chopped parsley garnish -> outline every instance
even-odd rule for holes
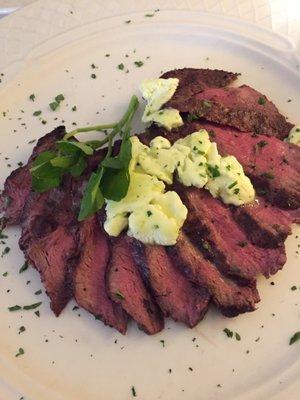
[[[165,340],[160,340],[160,342],[162,345],[162,347],[165,347]]]
[[[125,23],[127,24],[131,23],[131,20],[126,20]]]
[[[43,303],[41,302],[37,302],[39,303],[35,303],[30,305],[23,306],[23,309],[26,310],[32,310],[37,308]]]
[[[39,290],[34,293],[35,295],[39,295],[42,294],[42,290],[41,289]]]
[[[265,172],[261,174],[261,177],[268,179],[274,179],[274,175],[272,173],[268,172]]]
[[[289,345],[291,345],[295,343],[296,341],[300,340],[300,331],[297,332],[290,338]]]
[[[188,114],[187,118],[188,122],[192,122],[192,121],[200,119],[198,118],[200,117],[196,114]]]
[[[52,102],[49,104],[49,108],[50,107],[52,111],[54,111],[59,107],[59,103],[57,102]]]
[[[235,181],[227,187],[229,188],[227,189],[230,189],[237,185],[237,183],[239,182]]]
[[[152,17],[156,14],[152,13],[153,14],[148,13],[149,14],[145,14],[145,17]]]
[[[234,333],[232,332],[234,331],[232,331],[227,328],[226,327],[223,331],[227,336],[228,337],[232,338]]]
[[[241,340],[241,337],[239,333],[231,331],[230,329],[226,328],[222,331],[226,334],[227,337],[231,338],[235,337],[236,340],[239,341]]]
[[[242,248],[247,246],[247,242],[245,241],[241,241],[237,242],[238,246],[242,247]]]
[[[207,164],[207,168],[209,173],[210,173],[211,177],[214,178],[218,177],[222,174],[220,174],[219,168],[216,164],[216,166],[210,165],[212,164]]]
[[[145,64],[141,61],[135,61],[134,64],[138,67],[140,67],[144,65]]]
[[[14,305],[16,306],[8,307],[9,312],[10,311],[11,312],[18,311],[22,309],[22,307],[18,305]]]
[[[211,102],[207,100],[203,100],[202,102],[203,106],[208,107],[206,108],[211,108],[212,107],[212,103]]]
[[[10,252],[10,247],[7,246],[7,248],[6,246],[2,252],[1,257],[2,257],[8,253]]]
[[[292,292],[293,291],[297,290],[297,285],[296,287],[295,285],[291,287]]]
[[[18,353],[15,354],[15,357],[18,357],[25,354],[25,352],[23,348],[19,348]]]
[[[33,313],[38,317],[40,317],[40,311],[38,310]]]
[[[132,386],[131,389],[132,395],[133,397],[137,397],[136,390],[134,386]]]
[[[115,292],[115,295],[118,300],[124,300],[125,298],[123,294],[118,290],[119,291]]]
[[[90,75],[92,79],[96,79],[97,78],[96,74],[93,73]]]
[[[91,67],[92,69],[96,69],[98,67],[93,63],[92,62]]]
[[[159,229],[159,225],[154,225],[154,229]]]
[[[55,97],[55,101],[51,102],[49,105],[50,109],[53,111],[54,111],[58,108],[60,104],[65,98],[63,94],[60,94]],[[42,122],[43,124],[43,121]]]
[[[237,195],[240,191],[240,190],[241,189],[237,188],[235,189],[234,189],[233,193]]]
[[[31,94],[29,97],[29,98],[31,101],[35,101],[35,94]]]
[[[65,100],[65,98],[63,94],[60,94],[55,97],[55,101],[59,103],[64,100]]]
[[[77,111],[77,106],[76,105],[72,107],[72,111],[75,111],[73,112]]]
[[[27,260],[22,266],[19,271],[19,273],[22,273],[27,270],[29,266]]]
[[[266,141],[263,140],[259,141],[256,145],[257,147],[262,148],[268,144]]]
[[[117,64],[119,65],[117,66],[119,70],[124,70],[124,66],[125,67],[123,63],[119,63],[121,64]]]
[[[4,272],[2,275],[3,277],[7,277],[8,276],[8,272]]]
[[[264,97],[260,96],[258,100],[258,104],[260,105],[264,105],[266,103],[266,99]]]
[[[26,329],[24,326],[21,326],[19,329],[18,335],[19,334],[23,333]]]
[[[147,215],[149,218],[152,214],[152,212],[148,210],[147,211]]]

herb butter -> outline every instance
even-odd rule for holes
[[[187,210],[177,193],[173,191],[165,192],[165,184],[172,184],[175,175],[182,185],[208,189],[214,197],[220,197],[224,203],[238,205],[252,202],[255,197],[255,192],[250,180],[244,173],[243,169],[235,157],[231,156],[223,157],[219,154],[216,143],[211,143],[207,130],[201,130],[178,140],[172,145],[166,138],[159,136],[153,139],[148,146],[142,144],[137,136],[131,137],[132,151],[132,156],[129,167],[130,179],[129,189],[126,197],[118,202],[107,200],[106,205],[107,218],[104,225],[106,232],[112,236],[118,236],[123,230],[128,229],[127,234],[145,243],[152,244],[171,245],[175,244],[181,228],[187,216]]]
[[[294,126],[291,130],[287,139],[287,141],[298,146],[300,146],[300,126],[298,125],[299,126]]]
[[[160,109],[164,104],[171,99],[175,92],[179,83],[178,78],[172,78],[166,79],[160,78],[158,79],[147,79],[139,86],[143,97],[147,102],[142,118],[142,122],[147,123],[154,122],[168,130],[181,126],[183,123],[182,119],[178,110],[171,108]]]

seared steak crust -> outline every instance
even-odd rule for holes
[[[232,207],[233,218],[240,224],[247,236],[247,237],[252,243],[261,247],[270,248],[275,248],[279,246],[283,246],[284,241],[286,240],[287,236],[291,234],[291,225],[293,221],[292,217],[286,212],[274,206],[272,206],[261,197],[252,204],[246,205],[239,207]]]
[[[188,105],[189,100],[196,94],[208,88],[218,88],[226,86],[236,80],[239,74],[220,70],[189,68],[185,68],[181,69],[176,69],[164,73],[161,77],[165,79],[170,78],[175,78],[179,79],[179,84],[175,93],[171,99],[166,103],[165,107],[172,107],[184,112],[189,112]]]
[[[107,268],[110,252],[107,238],[98,223],[97,216],[93,216],[88,219],[80,223],[79,230],[79,236],[81,255],[78,263],[74,272],[73,280],[74,284],[74,297],[79,305],[94,315],[97,319],[101,319],[106,325],[113,327],[123,334],[126,334],[127,324],[127,316],[120,305],[113,302],[109,297],[106,286],[106,278]]]
[[[51,132],[40,138],[35,146],[27,164],[16,169],[9,175],[4,184],[4,189],[0,197],[0,210],[3,214],[1,221],[1,227],[2,229],[7,225],[19,224],[22,212],[31,190],[31,177],[29,169],[32,162],[41,152],[51,150],[55,144],[57,140],[61,139],[65,133],[65,129],[63,126],[59,126]]]
[[[154,296],[156,301],[166,317],[170,316],[173,320],[182,322],[191,327],[196,326],[203,318],[209,306],[210,296],[207,290],[190,282],[175,265],[171,261],[164,246],[154,245],[144,245],[140,242],[134,239],[133,244],[133,251],[134,257],[145,283]]]
[[[201,286],[207,288],[212,297],[214,302],[220,310],[225,316],[232,317],[245,312],[255,310],[255,303],[259,301],[259,296],[254,282],[249,286],[241,286],[237,283],[221,274],[219,270],[209,261],[205,258],[199,250],[195,248],[185,234],[182,232],[175,246],[166,247],[170,255],[172,260],[192,281]]]
[[[137,323],[140,328],[148,334],[154,334],[160,332],[164,327],[164,321],[162,313],[154,299],[148,291],[141,277],[136,263],[132,254],[131,243],[131,238],[125,235],[122,235],[112,241],[112,253],[107,278],[107,283],[110,296],[114,302],[119,303],[123,308]]]
[[[273,249],[263,249],[249,242],[245,233],[233,219],[230,208],[223,204],[219,199],[214,199],[205,189],[187,188],[183,188],[182,193],[189,211],[184,228],[193,243],[200,247],[205,255],[226,275],[233,276],[242,281],[249,282],[257,277],[261,273],[268,277],[280,270],[286,261],[285,251],[283,246]]]
[[[264,95],[247,85],[243,85],[239,87],[217,88],[207,89],[196,95],[189,101],[185,108],[191,113],[204,118],[209,121],[234,127],[243,132],[252,132],[277,137],[281,139],[285,138],[289,133],[293,126],[278,110],[274,104]]]

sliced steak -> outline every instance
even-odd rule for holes
[[[224,204],[218,199],[213,198],[208,191],[201,189],[184,187],[182,191],[182,195],[189,212],[184,228],[193,243],[200,247],[203,253],[213,262],[214,262],[223,273],[246,282],[253,280],[261,273],[268,277],[282,268],[286,260],[284,247],[273,249],[263,249],[257,246],[252,245],[247,238],[246,234],[235,221],[232,216],[230,208]]]
[[[109,293],[112,299],[116,302],[122,305],[123,309],[136,321],[140,329],[151,335],[160,332],[164,327],[164,320],[161,311],[150,294],[145,286],[132,253],[131,242],[131,238],[125,235],[122,235],[112,241],[111,253],[112,252],[107,280]]]
[[[182,69],[176,69],[164,73],[161,77],[165,79],[171,78],[175,78],[179,79],[179,84],[175,93],[171,99],[166,103],[166,107],[172,107],[184,111],[189,112],[189,108],[187,106],[188,100],[198,93],[208,88],[218,88],[226,86],[236,80],[239,74],[220,70],[189,68],[184,68]]]
[[[81,255],[73,276],[74,288],[74,297],[79,305],[94,315],[97,319],[101,319],[105,324],[116,329],[125,335],[127,327],[127,316],[120,305],[115,303],[109,298],[106,287],[106,276],[107,268],[110,252],[107,239],[99,224],[96,216],[93,216],[88,219],[80,223],[79,231],[79,235]]]
[[[282,246],[288,235],[291,235],[291,225],[293,220],[288,213],[272,205],[260,197],[252,204],[232,208],[232,212],[235,219],[240,225],[242,227],[248,238],[252,243],[261,247],[271,248],[275,248],[279,246]]]
[[[29,262],[40,272],[41,278],[51,302],[50,306],[56,315],[58,316],[72,296],[72,274],[77,261],[78,251],[78,247],[76,237],[76,220],[71,210],[71,199],[69,193],[70,183],[71,179],[66,178],[60,188],[54,189],[42,194],[35,193],[31,193],[25,205],[21,223],[22,232],[19,244]]]
[[[280,114],[275,105],[262,94],[254,89],[246,85],[239,86],[241,87],[217,88],[209,88],[195,95],[185,106],[183,112],[189,107],[189,112],[204,118],[209,121],[234,127],[243,132],[253,132],[270,136],[274,136],[280,139],[286,138],[294,125],[288,122],[284,116]]]
[[[50,306],[57,317],[60,314],[72,296],[72,272],[76,263],[76,259],[77,245],[72,234],[63,226],[59,226],[54,231],[50,232],[43,237],[33,242],[27,249],[26,254],[28,261],[38,270],[47,293],[51,301]]]
[[[194,282],[202,287],[206,287],[212,297],[214,302],[220,310],[225,316],[232,317],[242,313],[255,310],[255,305],[259,300],[259,296],[254,283],[250,286],[241,286],[222,275],[218,269],[209,261],[205,259],[201,252],[191,243],[184,233],[181,233],[175,246],[167,247],[167,250],[173,262],[184,271],[187,276]]]
[[[210,296],[207,290],[196,285],[189,281],[175,265],[171,261],[164,246],[152,245],[143,245],[140,241],[133,241],[134,256],[144,280],[149,289],[153,294],[158,304],[166,317],[170,316],[173,320],[182,322],[191,328],[197,325],[200,320],[202,320],[209,306]]]
[[[222,156],[231,155],[235,156],[242,165],[246,175],[250,178],[258,194],[264,197],[280,208],[289,209],[296,209],[300,208],[300,148],[275,138],[262,135],[258,136],[254,134],[239,132],[233,128],[223,126],[200,120],[191,123],[187,122],[180,128],[171,132],[167,132],[160,128],[154,127],[150,130],[152,136],[155,131],[157,135],[166,136],[172,143],[176,140],[200,129],[205,129],[209,132],[211,140],[217,143],[219,152]]]
[[[30,157],[27,165],[20,167],[12,172],[5,182],[3,191],[0,198],[0,210],[3,214],[1,221],[2,229],[7,225],[19,224],[22,212],[31,189],[31,176],[29,171],[30,165],[37,155],[44,151],[50,151],[54,146],[56,141],[62,138],[65,133],[65,129],[63,126],[59,126],[51,132],[39,139]]]

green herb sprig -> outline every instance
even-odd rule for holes
[[[56,150],[44,152],[37,156],[30,169],[32,180],[32,186],[34,191],[42,193],[52,188],[58,187],[61,183],[63,177],[67,172],[76,178],[82,175],[87,165],[86,158],[94,154],[94,151],[108,144],[106,156],[99,165],[96,171],[92,173],[86,187],[81,203],[80,212],[78,218],[79,221],[84,220],[98,211],[104,205],[104,198],[117,201],[126,196],[129,185],[129,174],[128,169],[131,156],[131,149],[130,132],[132,119],[138,106],[138,100],[136,96],[132,96],[130,103],[125,113],[119,122],[115,123],[78,128],[65,134],[62,140],[56,142]],[[109,132],[105,138],[101,140],[85,141],[75,141],[74,138],[77,134],[91,131],[102,132]],[[112,156],[114,140],[118,134],[121,138],[121,145],[118,155]]]

